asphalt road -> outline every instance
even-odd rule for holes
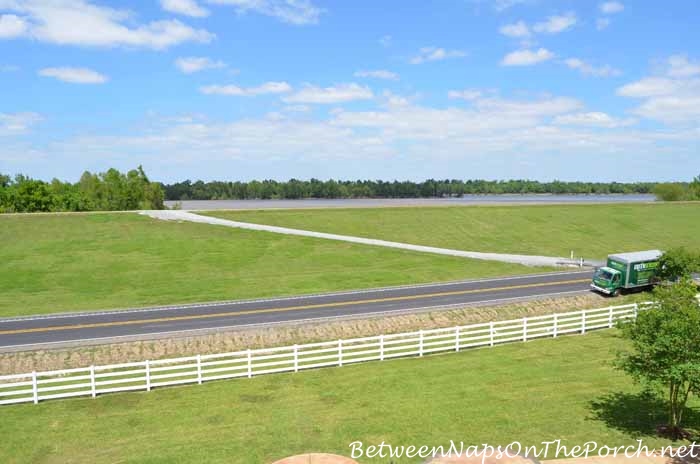
[[[158,338],[164,335],[225,328],[339,317],[347,317],[406,311],[432,307],[466,304],[492,303],[500,301],[587,291],[593,271],[579,271],[471,281],[388,288],[298,297],[165,307],[131,310],[47,316],[0,321],[0,351],[33,348],[48,345],[66,345],[88,342],[130,339]]]

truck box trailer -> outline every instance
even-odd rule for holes
[[[613,254],[608,256],[606,266],[596,269],[591,285],[592,289],[608,295],[617,296],[624,290],[646,287],[654,285],[656,273],[659,267],[659,261],[663,253],[659,249],[637,252]]]

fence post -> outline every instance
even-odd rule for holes
[[[638,313],[638,304],[636,303],[634,303],[634,319],[637,319]]]
[[[455,351],[458,352],[460,351],[460,326],[457,326],[455,329]]]
[[[32,371],[32,382],[33,400],[34,404],[38,404],[38,383],[36,371]]]
[[[609,328],[613,328],[614,324],[613,323],[613,307],[611,306],[607,309],[609,309]]]
[[[528,325],[527,323],[528,321],[527,317],[524,317],[523,320],[523,342],[527,342],[527,333]]]
[[[489,324],[490,343],[490,347],[493,347],[494,345],[494,331],[495,333],[494,327],[494,323],[492,320]]]
[[[200,386],[202,383],[202,373],[201,358],[201,354],[197,354],[196,358],[197,368],[197,382]]]
[[[150,365],[150,361],[146,359],[145,363],[146,377],[146,390],[150,392],[151,390],[151,384]]]
[[[252,356],[251,349],[247,349],[247,372],[248,378],[252,378]]]
[[[90,369],[90,374],[91,390],[91,394],[92,398],[96,398],[96,385],[95,370],[95,366],[91,364]]]
[[[343,365],[343,358],[342,343],[342,339],[339,339],[338,342],[338,359],[339,367],[342,367]]]
[[[297,373],[298,371],[298,345],[295,344],[293,348],[294,352],[294,372]]]
[[[581,311],[582,317],[582,321],[581,334],[585,334],[586,332],[586,311],[584,310]]]
[[[423,355],[424,347],[423,349],[424,340],[424,336],[422,328],[420,331],[419,329],[419,357],[422,357]]]
[[[557,338],[558,332],[558,315],[556,312],[554,315],[554,316],[553,338]]]
[[[383,361],[384,359],[384,336],[382,333],[379,338],[380,344],[380,361]]]

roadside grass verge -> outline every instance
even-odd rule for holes
[[[613,252],[633,251],[647,249],[666,249],[677,246],[699,247],[698,234],[700,227],[700,203],[668,204],[668,203],[650,204],[496,206],[417,207],[357,209],[279,210],[255,211],[210,211],[208,215],[240,221],[388,240],[416,244],[472,251],[527,254],[568,257],[572,250],[580,257],[601,259]]]
[[[72,311],[291,295],[395,285],[542,272],[546,269],[397,250],[317,239],[241,230],[203,224],[167,222],[129,213],[114,214],[98,213],[65,215],[0,215],[0,317],[41,314]]]
[[[614,351],[626,346],[613,329],[581,336],[571,336],[435,356],[371,363],[290,374],[274,375],[138,393],[111,394],[95,399],[77,399],[1,408],[0,434],[3,438],[0,463],[47,462],[127,462],[150,463],[191,462],[226,463],[268,463],[285,456],[310,451],[331,452],[348,455],[350,443],[359,439],[366,444],[390,443],[394,445],[441,445],[451,439],[471,444],[505,445],[516,439],[526,446],[560,438],[568,447],[593,440],[610,446],[629,444],[642,437],[650,447],[669,443],[654,436],[654,426],[664,419],[663,406],[640,396],[628,377],[610,367]],[[698,402],[688,417],[690,427],[699,425]],[[396,463],[417,463],[421,460],[397,459]],[[360,459],[362,463],[387,461]]]
[[[644,292],[611,299],[591,292],[586,294],[566,297],[540,299],[515,303],[481,307],[470,307],[374,317],[369,317],[253,328],[243,328],[201,335],[115,343],[55,349],[34,350],[0,353],[0,375],[85,367],[91,365],[103,365],[178,357],[231,352],[249,349],[267,348],[342,339],[346,339],[441,328],[495,321],[605,307],[612,304],[619,305],[648,300],[650,296]]]

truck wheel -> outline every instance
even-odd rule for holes
[[[618,297],[620,294],[622,289],[618,288],[614,290],[611,295],[613,297]]]

